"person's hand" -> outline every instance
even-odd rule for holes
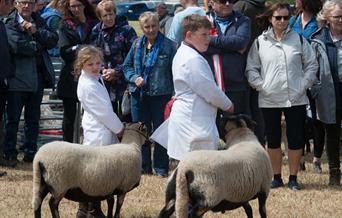
[[[244,54],[247,49],[248,48],[243,48],[245,49],[242,49],[238,51],[240,54]]]
[[[234,113],[234,105],[232,102],[232,105],[224,112],[230,113]]]
[[[107,81],[111,81],[115,79],[115,70],[113,69],[103,69],[102,71],[102,75],[103,79]]]
[[[21,25],[25,30],[27,30],[32,34],[36,33],[37,29],[35,24],[32,23],[27,21],[23,21]]]
[[[135,81],[136,86],[140,88],[141,87],[144,85],[144,79],[142,77],[138,77]]]

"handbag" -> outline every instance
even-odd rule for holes
[[[127,115],[131,113],[130,95],[131,94],[127,91],[129,90],[125,90],[125,92],[124,92],[121,104],[121,109],[122,115]]]

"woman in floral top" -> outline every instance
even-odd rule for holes
[[[103,70],[103,77],[106,82],[106,86],[109,91],[114,110],[123,121],[130,121],[129,117],[123,117],[121,111],[121,103],[123,94],[127,87],[127,83],[123,76],[122,65],[134,41],[137,37],[135,30],[129,25],[125,17],[120,17],[116,15],[115,3],[110,0],[103,0],[97,5],[96,12],[97,17],[102,21],[94,27],[92,33],[92,43],[98,47],[101,48],[104,54],[104,64],[106,69]]]

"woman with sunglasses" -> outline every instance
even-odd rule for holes
[[[316,54],[319,63],[318,82],[312,87],[311,92],[312,95],[315,100],[318,119],[324,123],[326,134],[326,150],[328,158],[330,178],[329,179],[329,185],[340,185],[341,181],[340,160],[340,138],[342,110],[342,42],[342,2],[339,0],[331,0],[325,2],[322,9],[319,13],[317,17],[318,24],[321,28],[312,36],[312,46]]]
[[[305,129],[306,107],[308,100],[305,90],[312,86],[316,78],[316,72],[318,67],[314,52],[308,42],[302,38],[289,27],[290,12],[288,4],[280,3],[269,6],[265,12],[258,17],[258,20],[265,31],[255,40],[248,55],[246,73],[248,81],[252,87],[259,91],[259,106],[262,110],[265,122],[268,151],[271,160],[274,176],[271,187],[276,188],[284,186],[281,174],[282,161],[281,142],[281,116],[284,112],[286,122],[288,145],[289,149],[288,154],[290,175],[288,185],[291,190],[296,190],[300,189],[297,179],[299,164],[305,140]]]
[[[305,38],[310,42],[310,38],[313,33],[317,31],[318,27],[316,17],[317,13],[321,10],[322,6],[322,0],[295,0],[296,11],[296,15],[291,17],[289,23],[293,30]],[[323,152],[324,144],[324,128],[323,123],[316,119],[317,118],[314,101],[308,94],[310,105],[311,119],[308,120],[308,124],[313,126],[314,144],[313,172],[318,173],[322,172],[320,161]],[[301,160],[300,169],[305,171],[304,148],[303,150],[303,155]]]
[[[63,118],[63,141],[73,142],[74,124],[76,113],[77,93],[76,95],[77,83],[74,78],[73,71],[73,64],[79,47],[84,44],[89,44],[90,42],[91,31],[93,27],[97,22],[97,19],[93,8],[87,0],[62,0],[60,9],[63,15],[61,27],[59,34],[59,39],[60,55],[64,62],[62,67],[57,89],[58,96],[63,102],[64,111]]]

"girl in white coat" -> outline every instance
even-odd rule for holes
[[[233,112],[234,108],[232,103],[216,84],[211,70],[206,60],[202,57],[201,53],[207,50],[210,39],[210,32],[211,25],[205,16],[191,15],[185,18],[183,22],[184,34],[185,38],[178,50],[173,60],[172,71],[176,99],[173,106],[169,120],[168,133],[168,154],[172,159],[181,160],[184,155],[192,150],[209,149],[216,149],[219,141],[218,132],[215,121],[218,108],[228,112]]]
[[[79,78],[77,90],[77,96],[82,105],[84,112],[82,120],[82,125],[84,133],[84,137],[83,144],[97,146],[114,144],[118,142],[117,134],[120,134],[123,130],[123,125],[116,114],[114,113],[109,96],[100,73],[102,64],[103,56],[100,50],[93,46],[86,46],[81,49],[78,54],[74,69],[76,75],[80,75]]]

